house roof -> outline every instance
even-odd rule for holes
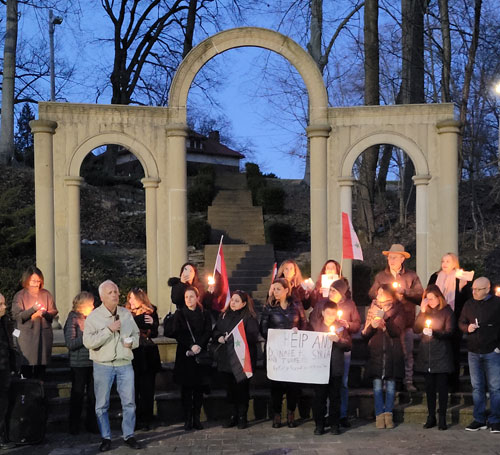
[[[240,159],[244,159],[244,155],[220,143],[219,137],[219,133],[215,131],[210,133],[208,137],[202,135],[194,131],[190,130],[189,132],[187,146],[187,152],[190,153],[206,155],[230,157]],[[201,148],[191,146],[191,139],[200,140]]]

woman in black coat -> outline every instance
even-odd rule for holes
[[[374,400],[375,404],[376,428],[394,428],[392,411],[394,405],[396,380],[404,378],[404,359],[400,336],[405,327],[404,316],[401,305],[397,303],[396,295],[390,285],[384,284],[379,287],[376,300],[374,299],[368,311],[365,326],[362,332],[362,336],[369,340],[368,344],[370,356],[367,368],[368,375],[373,379]],[[383,384],[384,380],[386,392],[385,401],[383,395]]]
[[[136,428],[149,429],[153,420],[154,404],[155,380],[157,372],[161,370],[161,361],[158,347],[152,339],[158,337],[158,332],[159,320],[156,307],[152,305],[145,291],[139,288],[132,288],[127,296],[127,307],[131,312],[140,331],[139,346],[133,350],[134,358],[132,362],[134,370],[135,386],[135,392],[137,412],[137,421]]]
[[[429,285],[424,293],[420,311],[414,326],[414,332],[418,334],[422,333],[415,367],[416,371],[424,372],[425,378],[425,386],[427,399],[428,415],[424,428],[431,428],[436,426],[436,392],[439,392],[439,430],[447,430],[446,417],[448,394],[448,374],[454,371],[452,344],[453,333],[456,324],[454,314],[437,285]]]
[[[191,286],[197,288],[200,296],[200,302],[203,302],[204,291],[204,287],[199,278],[198,271],[196,267],[193,263],[187,262],[181,266],[179,277],[171,277],[168,281],[168,286],[172,287],[171,294],[171,299],[178,309],[185,307],[184,295],[187,288]]]
[[[458,257],[453,253],[446,253],[441,260],[441,269],[430,276],[428,284],[436,284],[439,288],[449,306],[454,313],[456,325],[457,324],[463,307],[466,301],[472,298],[472,294],[471,283],[456,277],[456,273],[460,268]],[[460,331],[457,325],[454,329],[452,337],[452,344],[454,367],[452,374],[450,376],[450,381],[452,390],[457,391],[459,387],[460,361],[460,348],[463,335],[461,329]]]
[[[304,308],[301,303],[295,301],[290,294],[291,292],[291,287],[287,280],[283,278],[279,278],[274,281],[272,286],[273,290],[272,294],[261,316],[260,331],[263,337],[267,340],[268,329],[296,329],[307,330],[308,325],[305,316]],[[287,421],[288,427],[293,428],[297,426],[294,420],[294,415],[300,390],[300,386],[296,383],[276,381],[271,381],[271,398],[273,411],[274,415],[273,420],[273,428],[281,428],[281,411],[283,394],[286,394],[287,404]]]
[[[249,349],[252,366],[252,370],[254,370],[257,351],[257,345],[259,337],[259,327],[254,308],[253,301],[247,292],[236,290],[232,295],[229,305],[226,310],[222,312],[216,323],[213,333],[213,339],[218,343],[217,352],[217,368],[224,379],[226,386],[228,402],[232,405],[232,413],[230,419],[224,427],[229,428],[237,425],[239,429],[243,429],[247,427],[247,416],[249,400],[249,378],[237,382],[231,367],[230,357],[230,352],[227,343],[231,341],[230,332],[243,320],[245,334]]]
[[[209,382],[209,368],[198,363],[196,356],[206,349],[211,335],[211,318],[207,311],[203,310],[198,289],[190,285],[185,292],[185,308],[178,308],[174,316],[172,335],[177,341],[176,359],[174,369],[174,380],[181,388],[181,397],[184,413],[184,427],[186,431],[193,429],[202,429],[203,427],[200,422],[200,415],[203,402],[203,392],[207,389]]]

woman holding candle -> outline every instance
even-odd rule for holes
[[[187,288],[191,286],[196,287],[201,297],[202,297],[200,301],[203,301],[204,287],[199,278],[198,271],[196,267],[193,263],[187,262],[181,266],[180,277],[171,277],[168,281],[168,286],[172,287],[171,294],[171,299],[178,309],[185,307],[184,293]]]
[[[327,332],[330,339],[333,343],[332,348],[330,366],[330,376],[328,384],[318,384],[314,386],[315,395],[313,405],[313,413],[316,427],[314,431],[314,435],[320,435],[324,433],[326,408],[327,397],[329,399],[330,432],[335,435],[340,434],[341,400],[342,377],[345,372],[345,353],[351,350],[352,342],[344,321],[342,320],[343,312],[334,300],[327,300],[322,306],[320,316],[311,322],[313,330],[320,332]]]
[[[367,373],[373,380],[376,423],[376,428],[381,429],[394,427],[392,410],[394,405],[396,380],[404,377],[405,370],[404,365],[404,359],[400,336],[405,327],[405,321],[403,312],[392,286],[384,284],[377,289],[377,297],[372,302],[367,314],[365,326],[362,332],[363,338],[368,339],[369,359],[367,367]],[[383,386],[384,381],[386,394],[384,401]]]
[[[341,266],[336,260],[328,259],[322,267],[317,280],[316,281],[314,290],[311,294],[311,306],[313,307],[319,301],[323,299],[328,297],[330,286],[335,280],[343,279],[341,273]],[[348,289],[348,296],[350,299],[350,292]],[[347,284],[349,286],[348,281]]]
[[[139,288],[132,288],[127,295],[127,302],[126,306],[132,314],[135,322],[139,329],[140,334],[139,339],[139,346],[133,350],[134,358],[132,362],[134,371],[135,393],[137,421],[136,428],[141,428],[149,430],[153,419],[155,384],[155,379],[157,372],[161,370],[161,361],[158,347],[152,339],[158,337],[158,332],[159,320],[156,307],[152,305],[146,292]]]
[[[298,329],[307,330],[307,323],[303,307],[300,303],[295,301],[291,295],[291,287],[288,281],[283,278],[277,278],[272,285],[272,293],[262,313],[260,325],[260,331],[263,337],[267,340],[268,329]],[[293,428],[297,426],[294,420],[294,415],[300,390],[299,384],[289,382],[271,381],[271,398],[273,411],[274,415],[273,420],[273,428],[281,428],[281,411],[283,394],[286,394],[287,404],[287,421],[288,427]]]
[[[472,297],[471,283],[456,277],[457,272],[460,270],[459,259],[454,253],[446,253],[441,260],[441,269],[430,276],[428,285],[434,284],[438,286],[450,308],[452,309],[455,315],[455,320],[458,325],[458,320],[465,302]],[[450,379],[452,390],[458,390],[460,369],[460,347],[463,334],[456,326],[454,329],[452,339],[452,347],[454,363],[453,373],[450,375]]]
[[[294,260],[288,259],[282,263],[278,269],[276,277],[279,278],[285,278],[290,284],[290,294],[295,301],[300,302],[305,310],[309,309],[311,305],[310,290],[304,288],[302,275],[298,265]],[[270,298],[272,294],[272,285],[269,291]]]
[[[23,289],[15,294],[12,305],[12,315],[16,322],[17,328],[20,332],[18,340],[23,359],[21,370],[23,376],[29,378],[43,379],[46,366],[50,360],[53,340],[52,323],[53,319],[58,313],[54,300],[50,292],[44,289],[44,280],[43,273],[36,266],[31,266],[22,274],[21,281]]]
[[[181,398],[184,411],[184,430],[202,429],[200,417],[204,390],[209,386],[209,373],[208,368],[198,363],[196,357],[202,350],[206,349],[211,335],[211,319],[208,313],[202,306],[198,289],[193,286],[188,286],[185,292],[185,306],[178,308],[174,316],[173,329],[173,337],[178,341],[174,370],[174,380],[181,388]]]
[[[452,345],[452,336],[456,325],[453,311],[446,301],[438,286],[430,284],[424,292],[420,312],[416,320],[414,328],[415,333],[422,334],[415,366],[415,370],[424,373],[428,412],[428,416],[424,428],[428,429],[436,426],[436,392],[439,392],[439,430],[447,430],[446,417],[448,394],[448,374],[454,371]]]
[[[233,291],[229,305],[221,314],[215,326],[213,333],[213,339],[218,343],[217,352],[217,368],[224,380],[226,387],[228,401],[232,406],[232,413],[230,419],[223,427],[230,428],[237,425],[239,430],[247,427],[247,416],[249,401],[249,378],[238,383],[232,371],[229,355],[227,348],[227,341],[231,342],[231,331],[243,320],[245,333],[250,353],[253,368],[254,368],[257,354],[257,344],[259,337],[259,326],[254,308],[253,300],[248,293],[240,290]]]
[[[328,299],[322,299],[317,302],[310,316],[310,324],[314,327],[323,316],[323,310],[328,302],[335,302],[338,308],[338,322],[345,330],[345,334],[348,339],[350,344],[352,344],[352,335],[359,331],[361,324],[360,316],[355,304],[348,296],[349,288],[345,279],[340,279],[332,283],[329,290]],[[340,425],[347,428],[351,426],[348,420],[347,412],[348,410],[348,379],[351,360],[351,349],[344,351],[344,371],[342,379],[341,392]]]

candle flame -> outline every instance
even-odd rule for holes
[[[400,286],[399,285],[397,282],[393,282],[392,285],[393,288],[396,289]]]
[[[337,316],[340,320],[341,316],[342,318],[343,312],[342,310],[338,310],[337,312]]]
[[[429,319],[427,319],[425,323],[428,329],[429,327],[430,329],[431,324],[431,320]]]
[[[334,334],[335,332],[335,327],[336,326],[332,325],[330,327],[330,333]]]
[[[211,275],[209,275],[208,278],[208,285],[215,285],[215,280],[213,276]]]

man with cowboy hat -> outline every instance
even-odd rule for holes
[[[413,381],[413,328],[415,320],[415,306],[420,304],[423,292],[424,291],[419,278],[414,271],[406,269],[403,264],[406,259],[410,258],[410,254],[406,252],[404,246],[400,244],[393,244],[389,250],[381,253],[387,257],[387,267],[376,275],[374,282],[369,292],[370,299],[375,299],[380,286],[384,284],[389,284],[395,289],[398,300],[403,306],[405,321],[405,330],[402,334],[401,338],[405,359],[405,383],[407,391],[416,391]]]

